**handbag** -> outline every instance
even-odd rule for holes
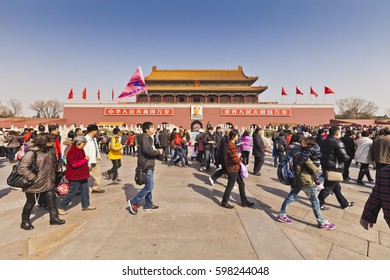
[[[337,182],[342,182],[344,180],[342,172],[326,170],[323,170],[325,179],[326,181]]]
[[[20,160],[18,163],[14,165],[10,174],[7,179],[7,184],[12,187],[25,189],[33,185],[33,181],[27,179],[18,173],[18,170],[20,166],[21,162]],[[34,154],[34,159],[30,167],[30,170],[36,175],[38,174],[39,170],[39,169],[36,163],[37,157],[37,152],[33,150]]]
[[[241,162],[240,165],[240,173],[243,178],[247,178],[249,175],[248,169],[246,165]]]
[[[137,185],[144,185],[146,182],[146,173],[144,172],[142,167],[137,167],[135,170],[135,181]]]
[[[70,189],[70,185],[68,181],[65,178],[63,174],[65,172],[62,172],[60,176],[61,176],[60,182],[58,184],[55,191],[57,195],[66,195],[68,194]]]

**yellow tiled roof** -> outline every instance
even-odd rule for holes
[[[145,77],[145,81],[174,81],[172,80],[181,81],[251,81],[255,82],[259,77],[250,77],[246,76],[243,72],[242,66],[238,66],[238,69],[216,70],[163,70],[157,69],[157,67],[153,65],[151,74],[149,76]]]
[[[251,92],[260,93],[266,90],[268,86],[211,86],[147,86],[148,90],[149,93],[158,92],[222,92],[220,91],[227,92]]]

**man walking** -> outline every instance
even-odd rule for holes
[[[112,173],[112,180],[114,183],[121,182],[121,181],[118,176],[118,169],[122,166],[121,162],[123,151],[124,146],[122,146],[121,141],[121,133],[120,129],[117,127],[113,129],[113,135],[110,139],[110,141],[108,144],[109,149],[108,158],[111,160],[112,164],[112,168],[104,173],[107,178],[109,178]]]
[[[90,173],[94,180],[92,189],[92,193],[103,193],[106,191],[101,188],[101,181],[102,177],[100,169],[101,156],[98,147],[96,136],[98,132],[98,126],[94,124],[90,124],[87,128],[87,135],[85,136],[87,140],[84,150],[86,155],[89,159],[88,164],[90,169]]]
[[[157,150],[154,145],[153,141],[153,137],[155,130],[153,123],[149,122],[142,123],[142,130],[144,132],[140,135],[138,145],[138,152],[137,167],[143,169],[143,171],[146,175],[146,180],[145,185],[138,194],[134,197],[128,200],[129,207],[131,214],[137,215],[140,202],[145,198],[144,210],[147,211],[155,210],[159,209],[159,206],[155,205],[152,198],[152,193],[154,186],[154,174],[155,160],[158,156],[162,154],[162,149]]]
[[[346,152],[343,142],[340,140],[341,136],[341,131],[337,126],[332,126],[329,130],[329,136],[319,144],[321,151],[322,156],[320,160],[322,168],[325,174],[328,171],[337,171],[343,174],[344,166],[344,162],[350,159]],[[325,178],[324,187],[319,194],[318,198],[320,202],[320,209],[325,210],[324,203],[325,205],[325,200],[332,191],[334,193],[340,205],[344,209],[352,206],[356,203],[352,202],[348,202],[341,192],[341,187],[339,182],[329,181]]]

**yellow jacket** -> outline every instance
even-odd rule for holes
[[[111,160],[117,160],[122,158],[122,147],[120,139],[120,137],[115,136],[111,136],[108,144],[109,150],[108,158]]]

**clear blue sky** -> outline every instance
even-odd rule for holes
[[[242,65],[247,76],[260,76],[255,85],[265,85],[269,88],[261,96],[262,101],[281,101],[281,86],[285,88],[288,94],[284,99],[285,104],[295,102],[295,86],[306,94],[298,97],[298,102],[308,103],[310,85],[321,95],[316,99],[312,97],[312,103],[324,103],[324,85],[331,87],[337,94],[325,96],[327,103],[333,103],[336,99],[354,96],[375,102],[380,108],[378,114],[383,114],[385,108],[390,108],[390,1],[386,0],[295,0],[244,0],[240,1],[224,0],[215,1],[211,0],[186,1],[180,0],[149,1],[115,0],[68,0],[64,1],[48,0],[0,0],[0,95],[3,103],[12,98],[20,98],[23,102],[25,115],[31,116],[33,112],[27,108],[34,100],[54,98],[65,102],[70,88],[74,88],[75,101],[81,101],[82,88],[87,87],[87,101],[97,101],[96,90],[101,89],[102,101],[110,101],[113,86],[118,96],[137,67],[141,65],[145,76],[150,74],[153,64],[160,69],[232,69]]]

